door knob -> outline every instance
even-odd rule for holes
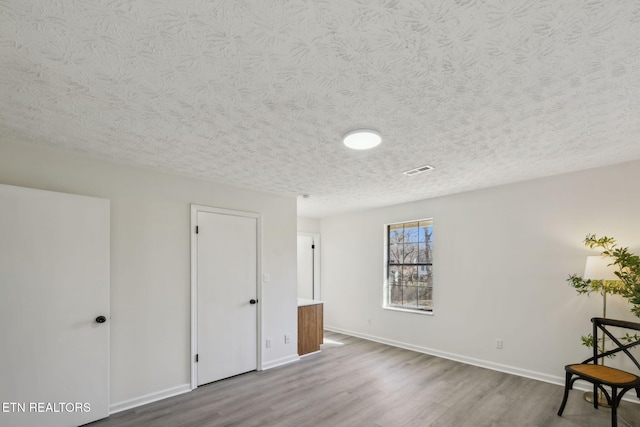
[[[253,305],[257,303],[259,301],[256,299],[252,299],[248,302]]]
[[[96,317],[95,321],[98,323],[105,323],[106,321],[106,317],[104,316],[100,316]]]

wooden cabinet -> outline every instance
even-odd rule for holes
[[[298,354],[301,356],[310,353],[319,351],[323,340],[323,303],[314,303],[316,304],[302,305],[298,306]]]

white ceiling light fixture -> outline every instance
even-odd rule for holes
[[[374,130],[368,129],[358,129],[346,133],[343,138],[343,143],[348,147],[355,150],[364,150],[373,148],[380,144],[382,140],[380,133]]]

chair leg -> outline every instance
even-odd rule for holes
[[[593,387],[593,400],[594,408],[597,409],[598,409],[600,394],[597,386],[594,382]]]
[[[611,425],[613,427],[617,427],[617,412],[618,400],[617,391],[616,387],[612,387],[611,390],[611,414],[612,418]]]
[[[567,372],[566,374],[565,387],[563,399],[561,405],[557,414],[558,416],[562,416],[568,397],[570,388],[571,373]]]

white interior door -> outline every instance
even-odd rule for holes
[[[109,416],[109,346],[110,209],[108,200],[10,186],[0,185],[0,401],[4,405],[0,415],[0,426],[76,426]],[[95,322],[98,316],[105,316],[105,323]]]
[[[257,321],[258,230],[258,218],[257,214],[228,213],[197,211],[197,352],[197,384],[200,385],[257,369]]]

